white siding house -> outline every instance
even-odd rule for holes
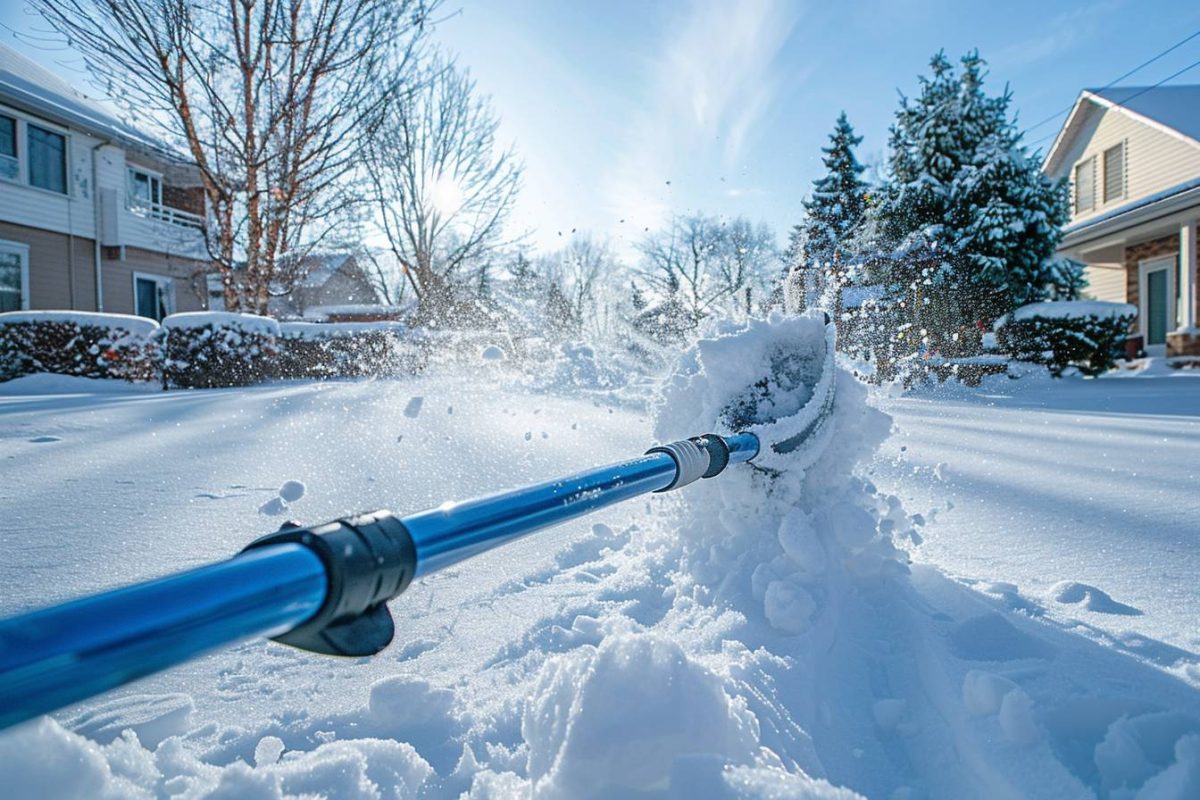
[[[1196,329],[1200,306],[1197,290],[1196,259],[1200,221],[1200,86],[1165,86],[1086,90],[1080,95],[1042,165],[1048,176],[1070,180],[1072,214],[1059,253],[1087,264],[1090,294],[1097,299],[1130,302],[1139,309],[1135,332],[1149,354],[1200,354],[1200,330]]]
[[[126,124],[52,74],[7,47],[0,44],[0,311],[24,308],[102,310],[159,317],[172,310],[198,309],[204,306],[203,280],[196,277],[206,264],[203,228],[205,207],[195,167],[168,148]]]

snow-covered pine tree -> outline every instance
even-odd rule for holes
[[[960,328],[977,327],[1022,304],[1055,295],[1059,271],[1051,264],[1068,211],[1065,184],[1048,179],[1021,143],[1021,134],[1008,113],[1011,93],[990,97],[983,90],[985,61],[975,51],[963,57],[961,75],[940,51],[931,61],[932,77],[922,77],[918,98],[903,98],[890,137],[889,179],[874,220],[890,252],[883,278],[896,298],[904,298],[923,325],[948,336]]]
[[[824,291],[831,279],[837,279],[851,254],[850,238],[855,228],[864,220],[868,184],[860,178],[865,168],[857,161],[854,150],[863,139],[857,136],[843,111],[836,122],[829,146],[822,148],[826,173],[814,182],[811,198],[804,201],[805,221],[793,231],[789,241],[789,255],[793,260],[802,241],[802,260],[805,268],[811,272],[806,285],[818,295]],[[794,266],[795,261],[789,260],[789,266]]]

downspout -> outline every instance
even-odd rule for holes
[[[97,153],[100,147],[110,144],[109,140],[104,140],[91,147],[92,190],[94,233],[94,246],[93,250],[96,305],[97,312],[102,312],[104,308],[103,295],[101,245],[100,241],[102,223],[100,198],[98,180]]]

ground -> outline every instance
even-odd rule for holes
[[[598,513],[421,580],[394,604],[398,640],[377,658],[346,661],[308,655],[268,641],[243,643],[0,735],[0,773],[16,796],[285,796],[564,797],[1194,797],[1200,789],[1200,538],[1200,380],[1184,377],[1013,382],[868,400],[842,375],[836,432],[828,451],[789,489],[767,488],[749,471]],[[629,396],[534,391],[487,362],[484,370],[398,381],[271,385],[241,390],[97,393],[95,384],[31,378],[0,387],[0,507],[4,508],[1,615],[229,556],[288,517],[313,522],[372,507],[412,510],[547,478],[642,452],[655,435],[653,414]],[[286,505],[278,491],[289,479],[304,483],[303,495]]]

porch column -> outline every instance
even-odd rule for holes
[[[1180,322],[1180,328],[1194,331],[1197,326],[1197,220],[1191,220],[1180,227],[1180,295],[1183,305],[1183,310]]]

